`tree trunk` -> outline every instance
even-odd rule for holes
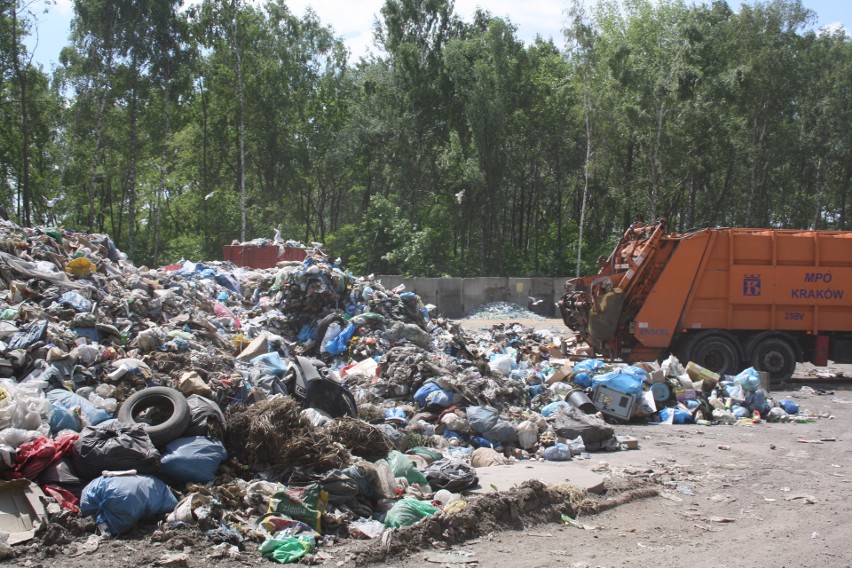
[[[238,23],[239,13],[237,9],[239,2],[234,2],[233,44],[235,53],[238,97],[238,173],[240,192],[241,226],[241,242],[246,242],[246,195],[245,172],[245,126],[244,103],[244,91],[242,70],[241,53],[238,38]]]
[[[163,144],[160,158],[159,171],[159,180],[156,197],[154,221],[153,248],[153,266],[159,266],[158,258],[159,252],[160,229],[161,213],[161,202],[165,187],[165,180],[166,160],[168,147],[169,127],[169,115],[168,111],[169,91],[169,78],[167,74],[164,80],[162,113],[163,121]]]
[[[136,202],[137,195],[136,188],[136,177],[138,153],[138,77],[137,56],[135,50],[131,60],[132,70],[131,95],[129,103],[130,123],[128,158],[127,193],[129,198],[128,207],[128,254],[131,259],[135,259],[135,236]]]
[[[21,187],[18,188],[20,195],[22,210],[20,217],[24,226],[31,226],[31,204],[29,138],[29,126],[26,69],[22,69],[20,62],[18,25],[17,12],[17,2],[11,2],[12,52],[12,60],[13,68],[20,92],[22,148],[21,153]]]
[[[576,268],[576,277],[580,277],[585,218],[588,199],[589,181],[590,176],[591,160],[593,155],[592,140],[592,130],[590,118],[590,104],[588,90],[584,84],[584,120],[586,136],[586,150],[583,176],[584,184],[580,207],[580,216],[578,228],[578,238]]]

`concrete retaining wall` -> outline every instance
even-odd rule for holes
[[[392,275],[381,275],[377,277],[386,288],[393,288],[403,283],[407,290],[417,293],[424,303],[431,303],[437,306],[440,313],[451,318],[459,318],[484,304],[498,301],[511,302],[527,308],[530,296],[543,300],[533,311],[547,317],[560,317],[556,304],[562,296],[565,282],[568,277],[560,278],[513,278],[493,277],[471,278],[408,278]]]

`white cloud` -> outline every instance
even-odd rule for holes
[[[495,16],[508,18],[518,28],[517,34],[520,39],[528,43],[533,41],[537,34],[546,38],[552,37],[557,44],[561,46],[561,29],[564,25],[567,2],[555,0],[527,0],[523,3],[516,0],[490,0],[486,3],[482,0],[455,0],[455,11],[463,20],[470,22],[477,7],[481,6]],[[370,51],[374,51],[372,30],[375,18],[379,18],[383,0],[289,0],[287,4],[295,15],[302,17],[307,7],[311,6],[323,24],[330,25],[338,36],[342,37],[352,53],[352,58],[356,59]]]
[[[68,16],[72,15],[73,11],[73,0],[56,0],[55,5],[55,9],[59,14],[63,15]]]
[[[841,21],[835,21],[825,25],[820,28],[820,30],[832,34],[841,31],[846,35],[849,35],[849,31]]]

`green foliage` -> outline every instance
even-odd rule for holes
[[[814,16],[796,0],[749,3],[735,12],[725,1],[690,5],[678,0],[602,0],[592,7],[578,0],[570,3],[565,49],[549,40],[522,44],[512,22],[480,9],[468,23],[457,16],[450,0],[386,0],[374,32],[380,53],[351,63],[340,39],[312,13],[297,18],[283,0],[262,3],[201,1],[180,12],[176,0],[146,2],[75,0],[71,36],[54,76],[29,66],[21,40],[34,23],[21,2],[6,2],[0,11],[0,199],[13,218],[23,223],[49,222],[107,233],[139,263],[162,264],[183,258],[218,258],[222,245],[240,237],[244,213],[247,238],[270,237],[277,227],[285,238],[321,242],[356,272],[431,275],[573,276],[579,248],[582,272],[593,272],[626,226],[638,219],[667,216],[672,230],[723,224],[850,230],[852,43],[846,34],[803,31]],[[239,124],[244,124],[244,167],[240,167]],[[54,210],[47,210],[46,198],[65,195]],[[239,106],[238,76],[247,95]],[[245,180],[245,206],[241,201],[241,177]]]

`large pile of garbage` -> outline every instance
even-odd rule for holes
[[[665,369],[613,368],[591,359],[572,367],[560,335],[508,323],[468,334],[401,286],[389,290],[370,277],[356,277],[315,247],[302,262],[283,262],[273,269],[244,269],[228,263],[183,262],[159,269],[133,266],[107,237],[48,228],[25,229],[0,221],[0,476],[8,480],[31,480],[14,488],[51,504],[36,517],[53,519],[75,514],[92,515],[100,532],[118,536],[145,519],[166,519],[167,528],[195,527],[213,542],[235,551],[253,540],[263,555],[282,562],[298,560],[326,537],[371,538],[439,512],[450,514],[467,506],[462,492],[477,485],[476,468],[522,459],[565,460],[590,451],[627,449],[603,417],[628,420],[643,416],[670,418],[651,404],[666,383],[670,390],[665,399],[696,413],[688,392],[708,392],[709,381],[682,391],[672,381],[687,376],[672,360]],[[726,395],[763,415],[767,399],[744,398],[752,383],[740,381]],[[716,415],[718,396],[708,398],[701,419],[728,422],[728,415]],[[625,414],[612,397],[629,396],[631,412]],[[722,403],[735,419],[741,411]],[[670,421],[680,422],[675,407]]]

